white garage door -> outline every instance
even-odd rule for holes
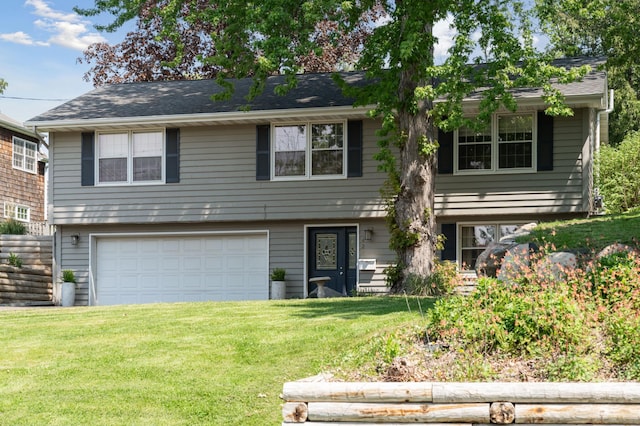
[[[93,297],[95,304],[102,305],[215,300],[255,300],[268,299],[268,247],[266,234],[228,235],[108,237],[98,237],[96,252],[96,277]]]

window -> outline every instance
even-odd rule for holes
[[[13,137],[13,168],[33,173],[37,173],[37,143],[31,142],[17,137]]]
[[[273,126],[274,142],[273,147],[274,151],[273,174],[274,178],[304,178],[345,177],[345,122],[337,123],[312,123],[289,125],[277,125]]]
[[[512,234],[518,227],[522,226],[522,223],[518,224],[466,224],[460,226],[460,243],[461,255],[460,257],[462,269],[474,269],[476,260],[489,244],[495,241],[499,241],[503,237]]]
[[[164,148],[163,131],[148,131],[146,132],[104,133],[98,134],[97,153],[97,176],[99,184],[112,184],[157,183],[163,181]]]
[[[491,125],[481,131],[476,131],[463,127],[457,130],[456,135],[457,162],[456,171],[460,173],[465,173],[483,171],[508,171],[520,170],[529,171],[533,170],[535,146],[535,130],[536,122],[534,114],[510,114],[496,115]]]
[[[4,218],[11,218],[23,222],[30,222],[30,208],[26,206],[20,205],[14,203],[6,202],[4,204]]]

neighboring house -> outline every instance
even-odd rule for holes
[[[39,149],[44,140],[38,133],[28,129],[18,122],[3,114],[0,114],[0,203],[1,221],[11,218],[24,223],[43,222],[45,218],[44,210],[45,198],[45,163],[42,159]]]
[[[221,89],[212,81],[170,81],[103,86],[30,120],[26,123],[50,134],[51,222],[57,226],[56,257],[59,269],[74,269],[80,278],[76,304],[111,304],[165,301],[268,299],[270,270],[277,267],[287,269],[287,298],[306,297],[314,287],[307,280],[320,276],[331,276],[330,286],[346,294],[385,290],[384,270],[396,257],[389,249],[384,204],[379,191],[386,178],[376,162],[378,121],[367,118],[367,108],[354,108],[334,84],[329,74],[300,75],[298,87],[285,96],[273,95],[273,86],[284,78],[269,77],[265,92],[245,108],[250,79],[234,81],[236,92],[230,101],[212,101],[210,96]],[[440,136],[436,207],[439,230],[448,238],[441,257],[456,260],[462,266],[471,265],[484,244],[522,223],[588,215],[592,210],[593,155],[607,122],[601,119],[608,104],[606,73],[593,71],[583,82],[562,86],[568,104],[574,108],[574,117],[552,118],[544,115],[540,90],[518,90],[518,113],[496,113],[490,127],[478,134],[462,129]],[[347,81],[365,85],[363,73],[346,73]],[[478,103],[469,98],[467,112],[473,115]]]

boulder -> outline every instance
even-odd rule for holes
[[[510,248],[505,254],[496,277],[502,281],[511,281],[520,277],[530,268],[531,262],[531,255],[538,252],[538,246],[533,243],[526,243],[522,244],[518,244]]]
[[[499,242],[491,242],[478,257],[475,264],[475,270],[478,277],[484,276],[496,278],[497,272],[500,268],[502,261],[507,251],[511,248],[517,245],[517,244],[510,242],[503,243]]]
[[[608,246],[603,249],[596,255],[596,259],[598,259],[618,253],[630,253],[636,256],[640,256],[640,252],[636,248],[623,244],[619,243],[615,243]]]
[[[567,252],[554,252],[556,253],[551,253],[543,257],[533,268],[538,276],[546,276],[550,279],[556,281],[562,280],[566,278],[568,273],[569,272],[577,268],[578,264],[578,258],[575,253]]]

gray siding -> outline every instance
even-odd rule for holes
[[[377,163],[373,158],[376,148],[375,125],[371,120],[364,125],[363,177],[331,180],[279,181],[255,181],[255,125],[181,128],[180,155],[180,182],[176,184],[134,186],[104,186],[84,187],[80,186],[80,133],[57,133],[53,135],[54,167],[52,171],[52,193],[54,201],[53,222],[59,224],[193,222],[204,221],[245,221],[291,219],[345,219],[363,217],[382,217],[384,213],[378,190],[386,176],[377,170]]]
[[[585,195],[588,201],[588,171],[591,166],[588,110],[576,110],[574,117],[563,117],[554,119],[554,169],[550,171],[508,174],[504,173],[464,175],[439,175],[436,180],[436,212],[439,217],[520,214],[536,215],[553,213],[558,214],[588,212],[588,206],[585,210]]]
[[[78,279],[78,286],[76,294],[76,305],[87,305],[89,300],[90,265],[95,265],[96,258],[90,263],[90,234],[117,233],[121,234],[138,233],[165,233],[268,230],[269,234],[269,271],[276,267],[286,268],[287,298],[303,298],[306,280],[305,267],[305,225],[360,225],[359,258],[377,259],[377,271],[360,271],[360,287],[368,291],[385,291],[385,286],[383,269],[393,261],[394,255],[387,247],[388,237],[384,220],[368,220],[362,222],[288,221],[210,223],[173,225],[110,225],[62,226],[58,227],[56,247],[59,253],[57,257],[63,260],[57,264],[58,274],[61,269],[73,269]],[[367,227],[372,227],[375,235],[371,241],[364,241],[363,230]],[[80,234],[79,245],[73,246],[69,237],[73,234]]]

